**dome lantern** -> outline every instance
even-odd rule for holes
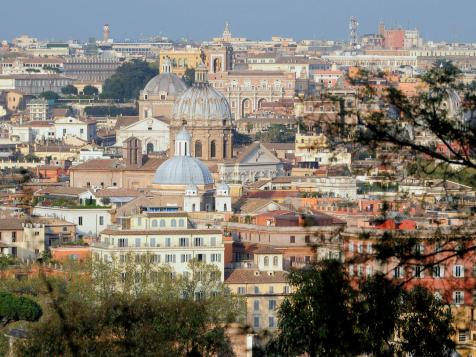
[[[190,152],[191,142],[192,139],[190,134],[188,132],[183,126],[180,132],[176,135],[175,142],[175,155],[178,156],[190,156]]]
[[[208,71],[204,63],[202,62],[196,67],[195,72],[195,85],[199,85],[197,86],[204,85],[208,85]]]

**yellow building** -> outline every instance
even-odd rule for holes
[[[201,62],[201,51],[199,48],[187,47],[189,48],[181,49],[161,50],[159,53],[159,69],[162,65],[166,58],[170,59],[172,66],[171,72],[179,76],[183,76],[187,68],[196,68]]]
[[[244,297],[246,304],[246,323],[253,328],[255,332],[266,329],[272,331],[276,329],[278,323],[277,316],[278,309],[285,297],[290,293],[290,289],[287,279],[287,273],[283,269],[283,257],[282,252],[270,247],[264,247],[253,252],[253,263],[244,263],[248,266],[244,268],[237,268],[226,272],[225,283],[233,293]]]
[[[457,306],[453,305],[451,309],[454,319],[454,323],[455,333],[454,340],[456,344],[456,349],[458,353],[458,356],[465,357],[471,357],[476,356],[476,309],[472,306]]]

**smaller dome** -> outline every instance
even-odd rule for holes
[[[154,184],[159,184],[182,185],[186,186],[193,185],[204,185],[213,184],[213,178],[207,166],[198,159],[190,156],[175,156],[162,163],[156,171],[153,181]]]
[[[153,95],[158,95],[164,92],[171,96],[177,96],[186,90],[187,88],[185,84],[176,74],[172,73],[161,73],[150,80],[145,87],[144,90],[145,93]]]
[[[188,131],[184,128],[186,127],[182,127],[182,129],[177,133],[176,137],[176,141],[184,141],[191,142],[192,138]]]

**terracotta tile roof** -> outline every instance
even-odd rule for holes
[[[251,269],[235,269],[231,271],[226,273],[225,280],[225,284],[255,284],[278,283],[285,283],[287,280],[287,272],[281,271],[273,272],[271,276],[268,272],[264,272],[258,271]]]
[[[297,181],[297,179],[292,177],[293,176],[279,176],[272,179],[272,183],[291,183],[295,181]]]
[[[275,204],[281,207],[282,206],[273,201],[268,199],[266,199],[244,198],[241,202],[238,202],[239,207],[237,207],[241,213],[254,213],[259,210],[263,208],[269,204]]]
[[[71,167],[71,170],[89,170],[110,171],[114,170],[119,171],[129,170],[140,171],[155,171],[165,160],[165,158],[148,158],[142,166],[137,168],[127,167],[124,161],[120,159],[95,159],[89,160],[81,164]]]
[[[290,150],[294,151],[295,147],[295,144],[293,143],[263,143],[263,144],[267,149],[272,150]]]
[[[103,171],[118,170],[123,170],[125,166],[121,160],[117,159],[93,159],[85,162],[81,164],[71,167],[70,170],[99,170]]]
[[[256,189],[260,188],[272,180],[269,179],[261,179],[257,181],[247,186],[252,189]]]
[[[25,122],[20,126],[25,127],[46,127],[53,126],[54,123],[47,121],[28,121],[30,122]]]
[[[119,116],[121,117],[117,117],[114,129],[120,129],[120,128],[128,126],[138,121],[139,121],[139,116]]]
[[[278,191],[270,190],[260,190],[256,191],[248,192],[247,195],[248,198],[261,199],[269,199],[267,200],[286,198],[292,198],[299,197],[300,194],[299,191],[291,190]]]
[[[283,252],[273,247],[269,246],[263,246],[257,249],[252,252],[254,254],[283,254]]]
[[[17,219],[14,218],[10,219],[0,219],[0,231],[3,230],[23,230],[22,223],[26,222],[25,221],[24,219]]]
[[[137,190],[124,188],[109,188],[105,189],[99,190],[94,193],[96,197],[137,197],[142,195],[142,193]]]
[[[86,188],[66,187],[53,187],[51,188],[45,188],[40,190],[36,192],[35,193],[36,196],[47,195],[57,195],[72,196],[76,196],[82,193],[90,191]]]

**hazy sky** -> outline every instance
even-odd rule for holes
[[[225,20],[229,22],[233,35],[255,39],[267,39],[273,35],[288,36],[298,39],[347,39],[349,16],[356,16],[360,23],[359,34],[376,32],[379,20],[383,20],[389,26],[417,27],[426,39],[454,41],[476,42],[476,0],[181,0],[20,0],[2,1],[0,9],[0,39],[10,39],[24,33],[44,39],[86,39],[93,36],[98,38],[102,36],[102,27],[105,22],[111,25],[111,37],[116,39],[145,37],[156,34],[162,34],[172,39],[184,37],[195,40],[209,39],[222,33]]]

